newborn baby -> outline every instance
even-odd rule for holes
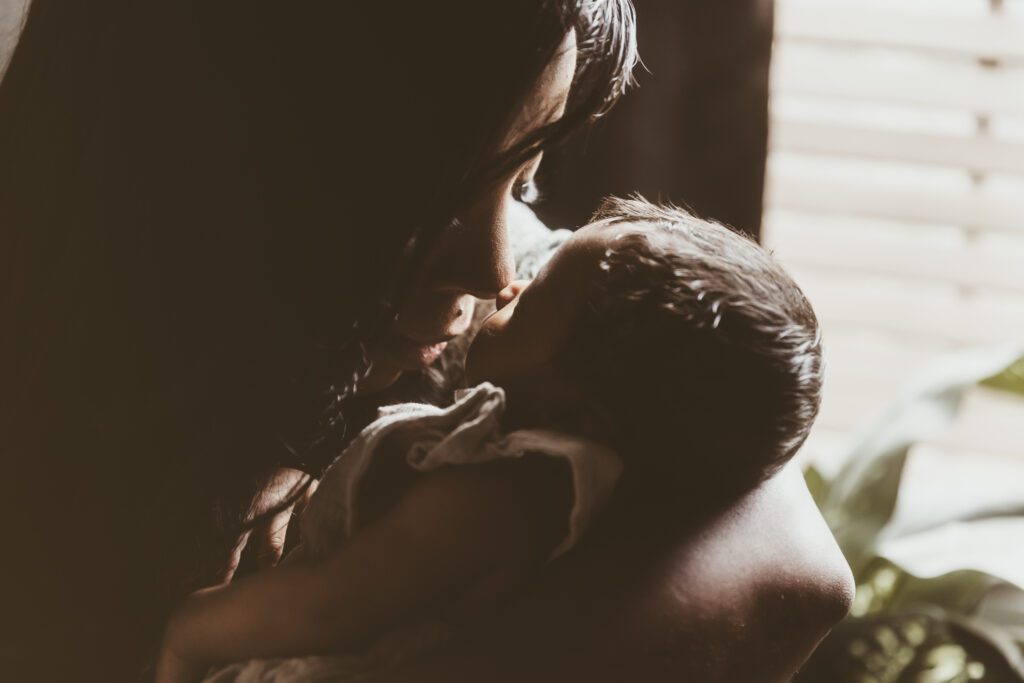
[[[466,370],[471,386],[448,409],[414,403],[387,407],[328,469],[302,518],[302,545],[280,566],[249,578],[193,594],[171,619],[158,666],[157,681],[354,681],[445,643],[486,613],[546,563],[575,546],[611,495],[620,476],[700,499],[727,498],[749,489],[786,462],[803,443],[818,409],[821,381],[820,335],[814,313],[799,289],[764,249],[744,236],[676,209],[633,199],[607,201],[592,224],[575,232],[531,283],[515,282],[499,295],[497,311],[486,319],[469,349]]]

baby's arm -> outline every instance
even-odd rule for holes
[[[445,468],[423,476],[390,512],[361,531],[322,562],[287,564],[240,581],[194,593],[172,617],[168,625],[157,674],[157,683],[198,680],[211,664],[258,657],[278,657],[357,649],[419,610],[429,608],[495,571],[538,566],[554,545],[571,501],[563,472],[552,470],[552,463],[530,460]]]

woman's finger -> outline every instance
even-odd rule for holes
[[[257,555],[257,567],[264,568],[275,566],[282,557],[289,523],[292,518],[292,510],[294,506],[290,506],[274,515],[262,523],[259,531]]]
[[[285,539],[284,550],[286,553],[291,552],[301,543],[301,535],[300,531],[301,527],[300,521],[308,503],[319,484],[319,480],[311,479],[305,492],[302,496],[296,503],[292,511],[292,517],[288,527]]]
[[[251,534],[251,529],[243,533],[236,542],[230,554],[228,563],[222,578],[222,582],[226,583],[231,581],[241,562],[242,555]]]
[[[294,517],[299,518],[301,517],[305,509],[313,494],[317,489],[319,485],[319,480],[315,479],[311,479],[305,491],[296,503],[293,513]]]
[[[256,525],[256,564],[260,569],[276,565],[285,551],[289,528],[292,524],[295,512],[300,512],[311,494],[312,488],[309,475],[295,469],[279,469],[271,476],[261,492],[256,507],[259,514],[268,515]],[[266,514],[287,500],[294,500],[294,503],[269,515]]]

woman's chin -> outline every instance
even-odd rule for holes
[[[377,393],[385,390],[390,387],[398,381],[403,373],[403,371],[392,366],[382,365],[375,363],[368,374],[359,382],[356,393],[358,395],[363,395]]]
[[[369,344],[369,353],[375,364],[392,367],[401,371],[413,371],[422,370],[434,364],[442,355],[448,343],[448,339],[444,338],[431,342],[421,342],[406,336],[395,330],[391,330]]]

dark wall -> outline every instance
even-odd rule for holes
[[[624,98],[596,127],[550,155],[542,180],[550,196],[538,211],[552,227],[575,227],[585,222],[603,195],[640,192],[650,199],[670,200],[690,207],[694,212],[759,236],[767,139],[768,70],[770,59],[773,22],[773,0],[636,0],[641,57],[647,69],[638,69],[639,88]]]

